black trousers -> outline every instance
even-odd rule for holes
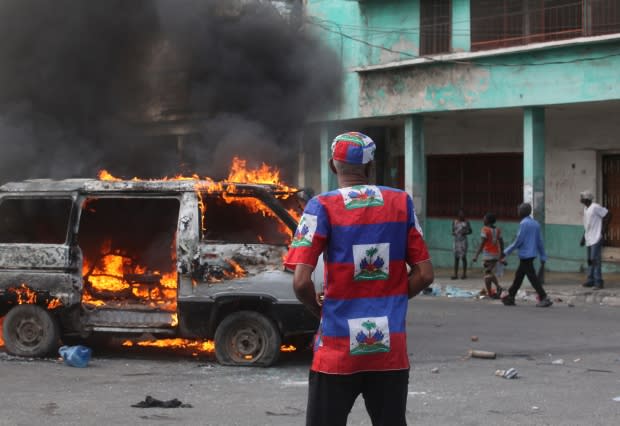
[[[511,298],[514,299],[523,282],[524,277],[526,276],[539,296],[540,300],[545,299],[547,295],[540,282],[534,268],[533,263],[536,258],[529,258],[527,259],[521,259],[512,284],[508,291]]]
[[[366,408],[371,419],[373,426],[397,426],[406,425],[406,407],[408,392],[409,369],[395,371],[365,372],[349,375],[341,375],[327,374],[310,371],[306,426],[345,426],[350,412],[358,395],[362,393]]]

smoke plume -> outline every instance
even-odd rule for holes
[[[338,59],[312,35],[303,30],[297,13],[283,14],[268,1],[214,0],[117,0],[95,1],[73,0],[3,0],[0,4],[0,182],[30,178],[93,177],[102,167],[119,176],[157,177],[182,172],[193,172],[214,177],[224,177],[234,154],[247,158],[255,165],[263,161],[283,167],[290,163],[296,149],[296,141],[307,117],[330,109],[340,101],[341,73]],[[277,2],[299,6],[301,1]]]

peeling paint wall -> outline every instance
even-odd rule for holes
[[[620,42],[582,47],[566,47],[532,53],[525,53],[490,57],[478,60],[481,65],[443,63],[419,65],[402,68],[364,72],[360,74],[360,113],[361,117],[385,116],[401,114],[479,109],[521,107],[537,105],[565,104],[616,99],[620,98],[620,57],[616,56],[600,60],[588,60],[616,53]],[[568,62],[564,64],[552,64],[541,66],[532,66],[527,64],[553,61]],[[574,62],[583,58],[587,61]],[[512,63],[516,66],[503,66]]]

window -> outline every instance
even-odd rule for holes
[[[451,48],[451,0],[421,0],[421,7],[420,55],[424,55],[440,53],[450,52]]]
[[[36,198],[5,198],[0,203],[0,243],[60,244],[64,244],[66,240],[72,203],[72,199]]]
[[[225,242],[229,243],[268,244],[285,245],[290,242],[291,231],[266,204],[254,197],[235,197],[229,196],[223,197],[216,195],[202,194],[206,204],[204,215],[204,240]]]
[[[487,212],[494,212],[498,218],[507,219],[517,219],[517,205],[523,201],[523,165],[522,154],[509,154],[449,155],[427,156],[428,181],[427,202],[427,215],[433,217],[454,217],[462,206],[469,218],[481,218]]]
[[[550,41],[620,32],[620,6],[616,0],[471,0],[471,40],[472,50],[480,50],[512,46],[538,42]]]
[[[607,246],[620,247],[620,155],[603,156],[603,171],[602,175],[603,179],[603,194],[602,205],[610,211],[611,215],[611,220],[608,227],[608,231],[605,237]]]

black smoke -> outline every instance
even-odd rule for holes
[[[297,13],[282,15],[267,1],[203,0],[117,0],[95,1],[73,0],[1,0],[0,5],[0,181],[40,178],[93,177],[101,167],[123,177],[142,176],[155,177],[181,172],[193,172],[216,177],[224,176],[233,155],[240,155],[257,164],[263,161],[287,168],[294,155],[298,134],[307,118],[330,109],[340,100],[341,72],[338,59],[312,35],[305,31]]]

